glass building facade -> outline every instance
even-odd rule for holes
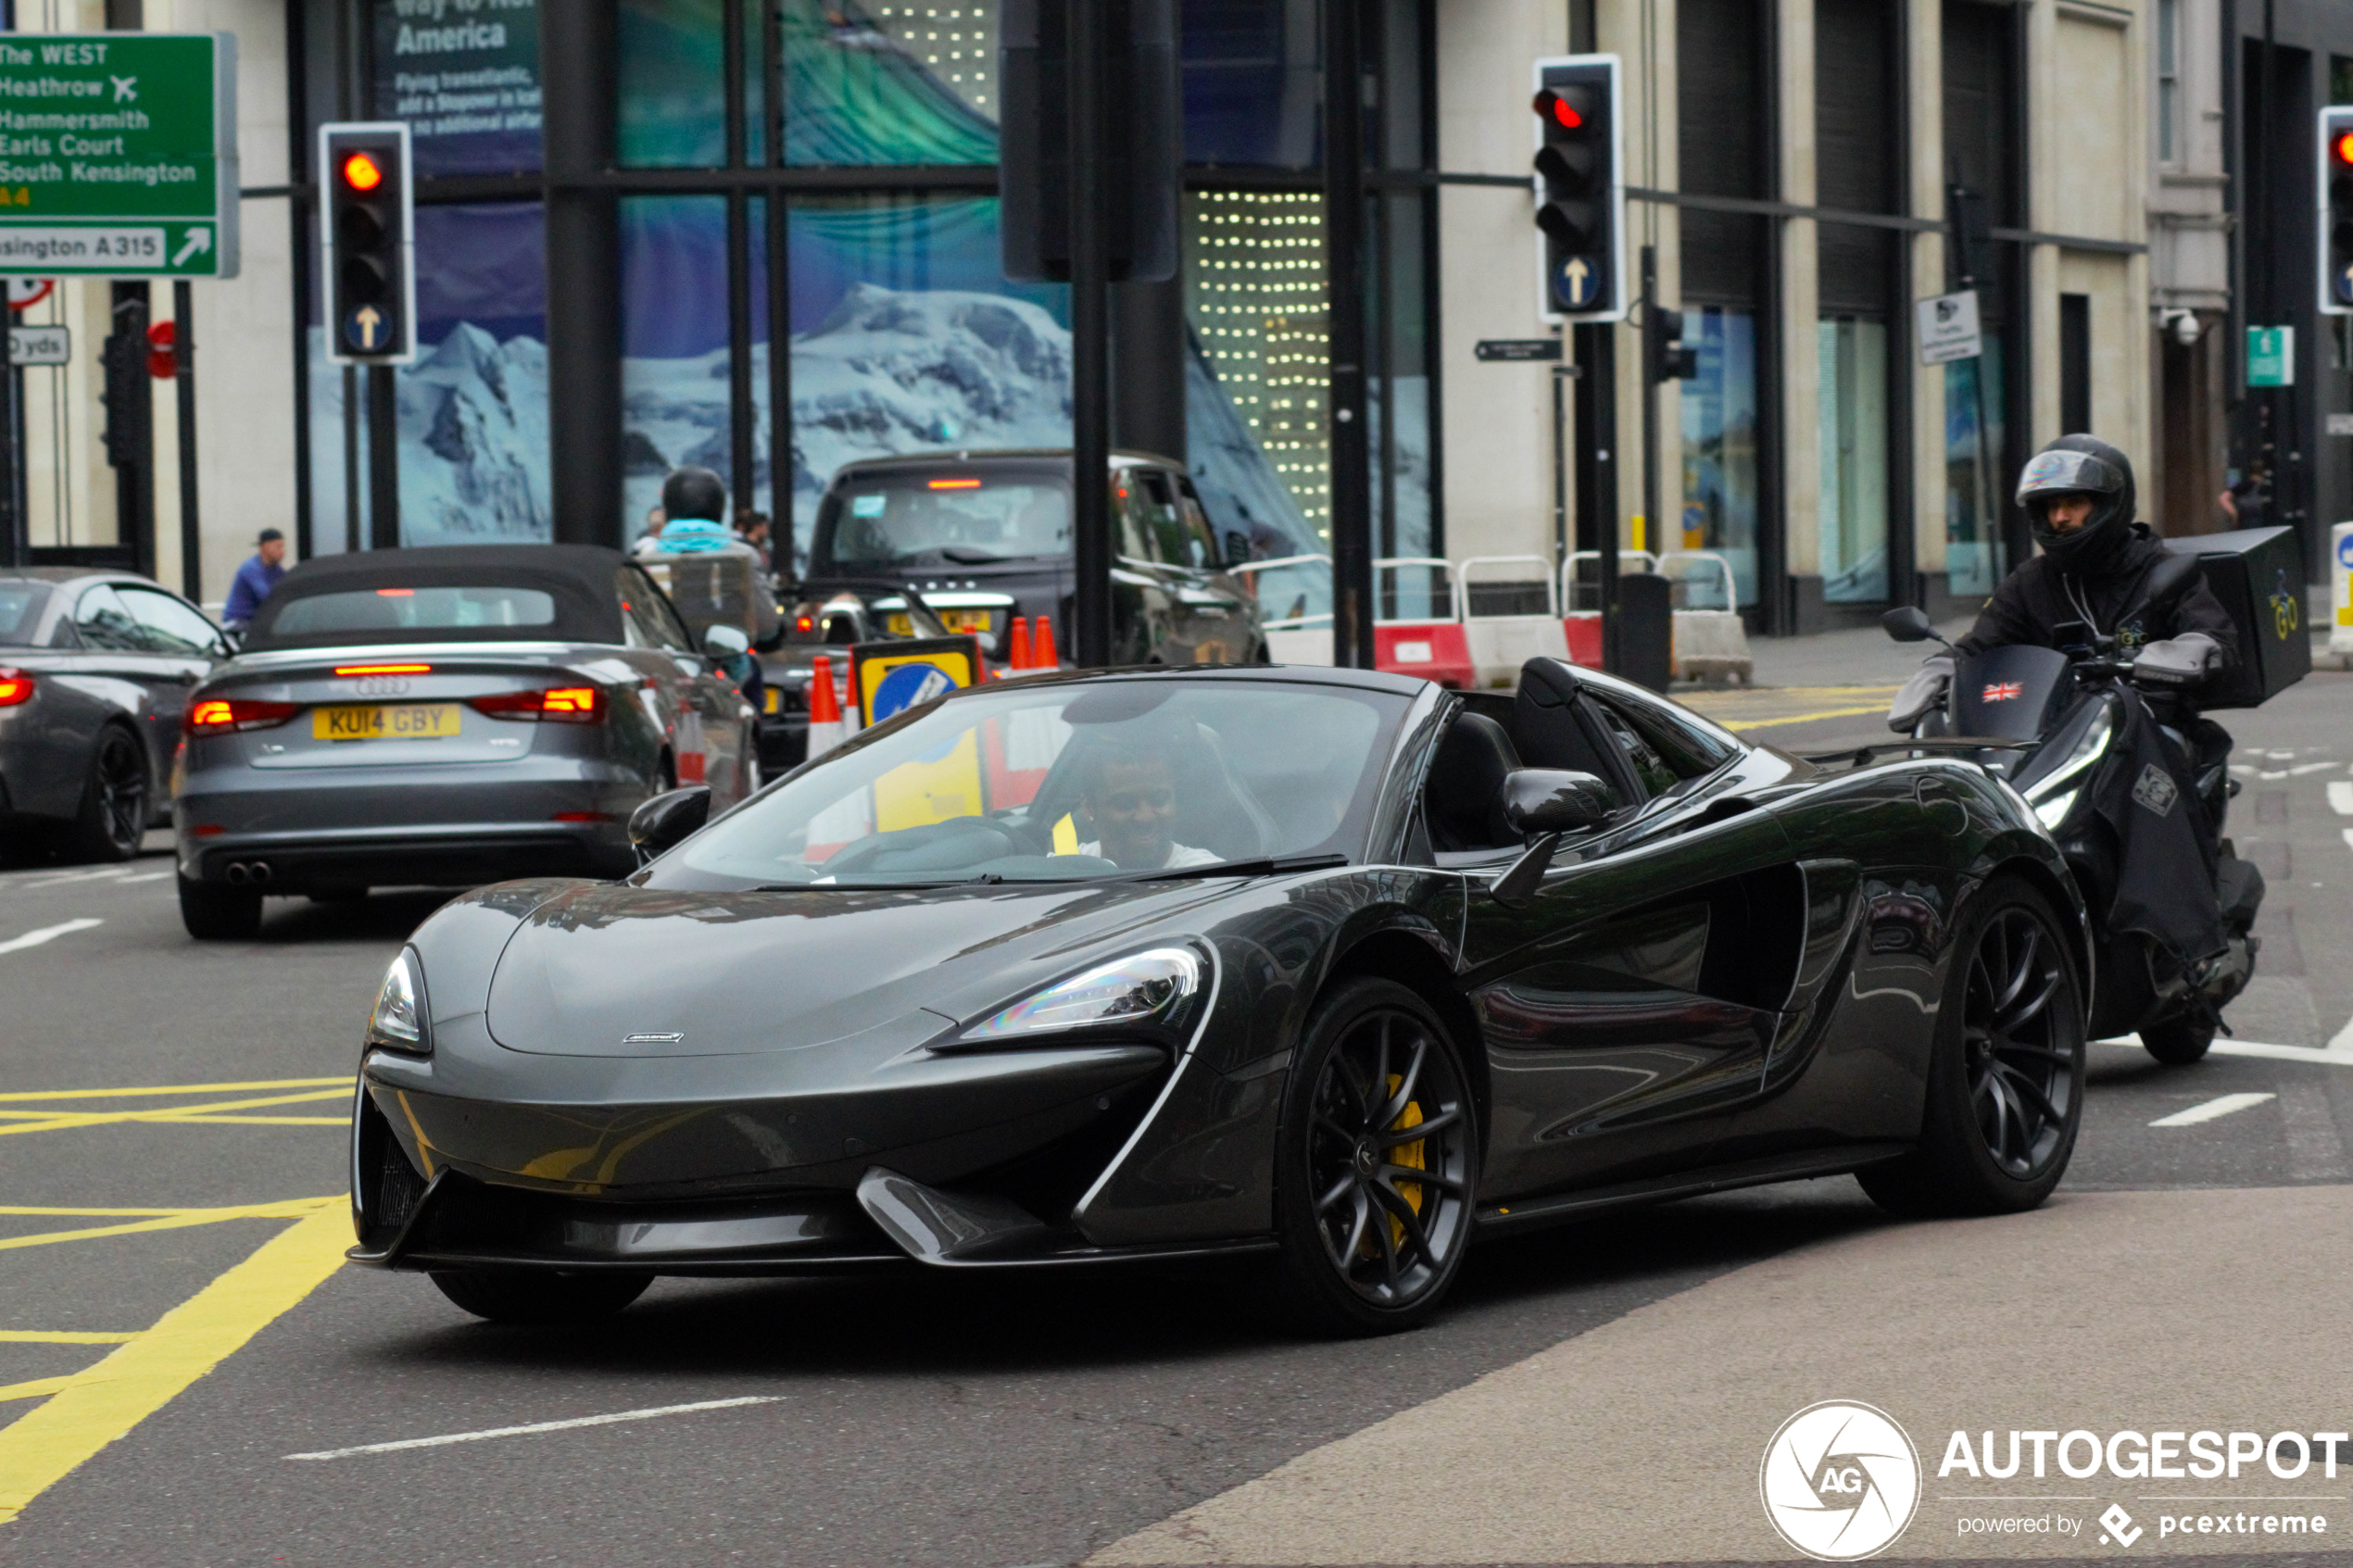
[[[418,172],[419,355],[392,373],[329,366],[312,286],[299,285],[310,321],[305,409],[304,554],[373,545],[635,537],[673,467],[704,465],[727,477],[736,506],[772,516],[804,553],[819,496],[844,462],[914,450],[1067,446],[1071,438],[1071,332],[1066,286],[1007,282],[1000,260],[998,0],[934,5],[835,0],[620,0],[590,29],[548,0],[481,0],[463,19],[429,0],[296,0],[305,119],[399,119],[411,126]],[[1327,33],[1318,0],[1181,0],[1181,83],[1185,167],[1180,282],[1133,286],[1142,311],[1164,314],[1157,350],[1114,332],[1115,383],[1149,383],[1165,414],[1141,433],[1190,463],[1217,523],[1269,556],[1327,549],[1332,501],[1331,317],[1322,92]],[[1382,553],[1427,555],[1442,547],[1427,330],[1434,239],[1421,175],[1430,167],[1425,4],[1390,0],[1360,22],[1367,93],[1362,309],[1368,360],[1371,508]],[[581,452],[610,478],[604,516],[580,520]]]

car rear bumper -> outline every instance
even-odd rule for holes
[[[180,843],[179,874],[194,882],[254,884],[273,891],[296,893],[322,885],[471,887],[523,877],[554,876],[608,877],[623,874],[635,863],[625,843],[612,843],[564,825],[522,832],[510,825],[479,824],[435,832],[396,830],[381,834],[224,835]]]
[[[227,882],[233,866],[246,868],[239,877],[296,889],[310,884],[472,886],[523,875],[623,875],[636,864],[627,835],[626,818],[647,791],[637,775],[593,760],[534,757],[509,763],[378,771],[216,768],[189,775],[172,804],[181,873],[194,881]]]

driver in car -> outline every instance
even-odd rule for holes
[[[1176,842],[1172,833],[1179,809],[1176,758],[1173,742],[1164,734],[1155,734],[1128,740],[1105,742],[1089,765],[1082,803],[1092,820],[1098,837],[1077,845],[1075,853],[1109,859],[1125,871],[1191,868],[1217,863],[1219,857],[1211,851]]]

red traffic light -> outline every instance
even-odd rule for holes
[[[374,191],[382,182],[384,177],[383,169],[370,153],[361,151],[349,154],[341,164],[341,173],[346,183],[353,189],[363,193]]]
[[[2353,130],[2337,132],[2332,138],[2332,145],[2336,160],[2341,164],[2353,165]]]
[[[1536,93],[1532,107],[1537,114],[1563,129],[1580,130],[1585,127],[1586,118],[1580,107],[1558,89],[1545,88]]]

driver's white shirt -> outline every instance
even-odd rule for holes
[[[1207,850],[1179,844],[1172,840],[1168,856],[1157,868],[1125,868],[1129,869],[1179,869],[1218,864],[1220,857]],[[1099,840],[1076,845],[1074,854],[1106,859]]]

